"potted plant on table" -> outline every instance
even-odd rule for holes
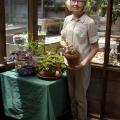
[[[14,63],[16,71],[17,71],[19,75],[24,75],[22,76],[27,75],[34,75],[36,71],[36,65],[31,53],[32,52],[26,51],[28,50],[24,51],[19,51],[21,50],[17,51],[13,51],[12,54],[11,52],[9,56],[5,57],[6,64],[7,63]]]
[[[42,77],[51,78],[55,78],[60,77],[65,70],[66,70],[66,66],[64,62],[64,57],[56,53],[48,53],[44,55],[44,56],[37,59],[38,72],[38,76],[39,75]]]

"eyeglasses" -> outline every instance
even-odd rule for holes
[[[78,2],[78,3],[83,2],[85,2],[85,0],[71,0],[73,3]]]

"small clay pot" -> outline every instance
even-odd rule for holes
[[[64,55],[66,58],[69,66],[72,67],[73,67],[79,64],[80,60],[80,53],[76,51],[74,54],[71,54],[69,51],[64,54]]]

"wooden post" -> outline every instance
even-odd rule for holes
[[[103,87],[103,94],[101,104],[101,111],[100,115],[101,119],[103,119],[105,115],[106,100],[107,86],[108,73],[107,69],[109,61],[110,46],[110,40],[111,30],[112,18],[112,14],[113,0],[108,0],[107,15],[106,31],[105,41],[105,45],[104,60],[104,76],[103,80],[104,78]]]
[[[0,0],[0,64],[3,64],[4,62],[4,56],[6,56],[6,38],[5,25],[5,7],[4,3],[5,1],[4,0]]]
[[[28,40],[32,39],[33,40],[37,40],[38,38],[38,21],[37,8],[37,0],[28,0]]]

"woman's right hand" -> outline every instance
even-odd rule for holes
[[[61,45],[64,50],[64,53],[68,51],[68,44],[65,40],[64,37],[61,37],[60,45]]]
[[[68,52],[68,46],[65,46],[65,53]]]

